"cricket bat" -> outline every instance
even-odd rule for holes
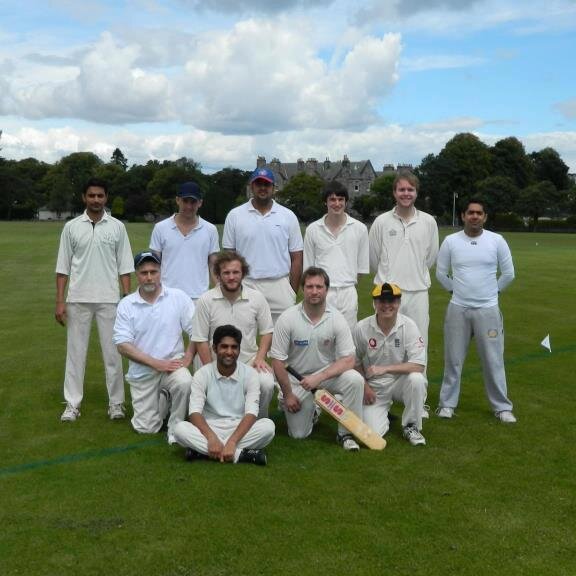
[[[383,450],[386,445],[386,441],[364,422],[351,410],[347,408],[325,389],[318,389],[313,391],[315,403],[346,428],[352,434],[363,443],[371,449],[376,450]],[[286,365],[286,370],[299,381],[303,380],[303,376],[290,366]]]

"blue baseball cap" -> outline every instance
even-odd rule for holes
[[[259,179],[264,180],[270,183],[274,184],[274,175],[272,171],[266,168],[257,168],[252,174],[250,178],[250,184]]]
[[[184,198],[194,198],[197,200],[202,200],[202,192],[199,186],[196,182],[190,181],[180,185],[177,193],[177,197]]]
[[[147,261],[153,262],[159,265],[161,264],[161,258],[155,253],[151,251],[147,250],[148,251],[142,251],[135,255],[134,260],[134,266],[136,269],[142,264]]]

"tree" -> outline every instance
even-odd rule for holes
[[[486,203],[486,211],[490,214],[492,223],[496,222],[498,214],[504,214],[512,212],[518,199],[520,191],[514,182],[510,177],[496,176],[490,176],[477,184],[477,193]]]
[[[531,221],[531,230],[536,231],[539,218],[544,214],[548,207],[558,201],[559,194],[553,183],[549,181],[541,181],[526,188],[521,191],[516,206],[516,210],[520,215],[530,217]]]
[[[128,161],[123,154],[119,148],[115,148],[110,160],[111,164],[118,166],[124,171],[127,169]]]
[[[71,211],[74,191],[71,181],[61,169],[59,166],[53,166],[44,177],[41,184],[45,191],[47,198],[47,204],[49,209],[57,213],[59,218],[63,212]]]
[[[533,183],[535,177],[534,170],[534,166],[530,158],[526,153],[523,145],[516,137],[509,137],[499,141],[490,149],[492,157],[492,175],[510,178],[517,188],[524,188]]]
[[[102,163],[98,156],[91,152],[77,152],[64,157],[54,165],[54,169],[57,169],[63,177],[68,179],[70,183],[72,192],[71,203],[71,209],[75,212],[80,212],[83,210],[82,195],[86,182],[95,175],[95,171]]]
[[[201,210],[202,216],[211,222],[216,224],[225,222],[226,214],[240,202],[245,202],[247,198],[246,193],[246,188],[250,172],[228,167],[208,177],[208,187]]]
[[[307,174],[302,172],[292,178],[278,195],[278,200],[293,211],[301,222],[308,223],[321,217],[324,212],[324,205],[322,197],[323,180],[317,176]]]
[[[567,190],[570,186],[570,180],[568,176],[569,168],[562,160],[557,151],[552,148],[548,147],[538,152],[534,152],[530,156],[534,166],[536,181],[549,181],[555,186],[557,190]]]

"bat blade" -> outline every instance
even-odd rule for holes
[[[353,435],[371,449],[378,450],[383,450],[386,445],[386,441],[369,426],[365,423],[351,410],[347,408],[325,389],[317,389],[314,393],[315,402],[331,416],[344,426]],[[299,381],[303,379],[302,375],[289,365],[285,365],[286,370]]]
[[[351,410],[347,408],[325,389],[319,389],[314,393],[315,402],[323,409],[347,429],[353,435],[371,449],[376,450],[383,450],[386,446],[386,441],[364,422]]]

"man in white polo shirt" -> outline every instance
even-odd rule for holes
[[[399,171],[393,183],[393,193],[396,203],[393,209],[380,215],[374,221],[369,232],[370,266],[375,273],[374,284],[381,284],[385,282],[395,283],[402,291],[401,313],[414,319],[428,350],[429,307],[428,291],[431,283],[429,270],[434,264],[438,252],[439,244],[438,228],[435,219],[430,215],[415,208],[419,185],[418,177],[408,171]]]
[[[255,368],[258,374],[261,392],[259,417],[267,417],[269,405],[275,389],[272,371],[266,359],[272,340],[273,325],[269,306],[263,294],[257,290],[243,285],[243,278],[248,274],[249,268],[244,258],[234,251],[223,251],[216,256],[213,266],[218,285],[202,295],[196,303],[196,309],[194,317],[192,338],[196,345],[197,353],[203,365],[212,363],[214,349],[210,346],[215,330],[222,325],[231,324],[240,329],[243,335],[239,360]],[[260,343],[256,342],[260,335]]]
[[[189,297],[196,301],[209,287],[212,261],[219,249],[219,239],[216,227],[199,216],[198,211],[202,205],[202,193],[198,183],[190,181],[180,185],[176,198],[178,213],[154,225],[149,248],[161,257],[162,265],[162,281],[164,285],[183,290]]]
[[[374,286],[372,294],[376,314],[359,321],[353,331],[353,337],[356,350],[356,369],[365,377],[363,421],[384,437],[389,428],[388,412],[395,400],[405,404],[402,416],[403,436],[414,446],[426,444],[422,431],[422,409],[426,396],[426,380],[423,374],[425,362],[425,349],[424,342],[414,321],[398,312],[400,307],[402,292],[397,285],[389,283]]]
[[[113,339],[120,353],[130,360],[126,378],[130,385],[133,409],[132,427],[139,433],[155,433],[161,430],[165,418],[169,411],[168,430],[168,439],[171,444],[174,425],[185,418],[192,377],[188,369],[194,354],[195,347],[191,341],[185,352],[182,334],[184,332],[191,336],[194,304],[183,291],[163,285],[161,281],[161,266],[159,257],[151,251],[136,254],[134,261],[139,289],[123,299],[118,307]]]
[[[230,211],[225,221],[222,244],[225,249],[234,250],[242,255],[248,263],[251,272],[244,280],[244,285],[260,290],[268,301],[274,323],[283,311],[294,304],[302,272],[302,260],[303,242],[298,220],[292,211],[274,201],[274,176],[271,170],[262,168],[255,170],[250,179],[252,198],[244,204]]]
[[[191,388],[188,420],[180,422],[175,428],[174,433],[177,442],[187,448],[186,458],[190,461],[206,457],[221,462],[235,463],[240,462],[266,465],[267,457],[263,449],[272,441],[275,431],[275,426],[272,420],[265,418],[258,419],[260,390],[257,374],[254,369],[238,361],[242,338],[242,331],[231,325],[221,325],[213,333],[213,348],[216,360],[204,366],[195,373]]]
[[[475,340],[482,367],[486,394],[496,417],[503,423],[512,424],[517,421],[512,411],[513,406],[507,395],[507,385],[504,362],[504,333],[502,316],[499,306],[499,294],[513,281],[515,273],[511,253],[507,243],[501,235],[482,229],[487,219],[483,201],[479,199],[469,199],[461,215],[465,229],[445,238],[439,251],[436,273],[437,279],[452,296],[446,312],[444,327],[444,372],[437,414],[443,418],[452,418],[459,401],[461,374],[471,338]]]
[[[330,287],[327,297],[327,304],[341,312],[351,328],[357,323],[358,299],[356,287],[360,274],[369,273],[369,255],[368,232],[365,225],[347,214],[345,210],[349,199],[348,189],[338,181],[330,181],[323,188],[323,199],[327,207],[327,214],[322,218],[310,224],[306,230],[304,241],[304,269],[313,266],[323,268],[330,276]]]
[[[80,415],[80,405],[82,401],[86,358],[92,322],[96,318],[104,363],[109,402],[108,414],[112,420],[124,418],[124,403],[125,397],[121,358],[112,342],[112,336],[117,304],[120,298],[119,278],[123,294],[130,293],[130,274],[134,270],[129,240],[124,224],[104,211],[108,197],[106,182],[94,178],[87,181],[82,198],[86,208],[83,214],[66,223],[61,235],[56,268],[56,300],[55,315],[56,321],[67,328],[67,349],[64,396],[67,405],[60,419],[65,422],[75,421]]]
[[[350,329],[342,314],[336,310],[325,305],[330,282],[327,274],[323,269],[311,267],[304,271],[302,278],[304,301],[287,309],[279,318],[275,326],[271,351],[272,365],[281,390],[280,403],[285,415],[290,436],[299,439],[308,437],[312,432],[315,414],[313,391],[318,388],[324,388],[333,393],[341,394],[343,404],[359,416],[362,412],[364,381],[361,375],[353,369],[355,362],[355,350]],[[338,424],[338,440],[346,451],[359,451],[359,445],[343,426]],[[305,377],[299,382],[286,371],[286,363]]]

